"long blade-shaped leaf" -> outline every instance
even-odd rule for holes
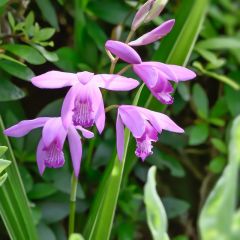
[[[155,178],[156,172],[156,168],[157,167],[153,166],[149,169],[148,174],[147,183],[145,184],[144,191],[144,200],[146,207],[148,225],[151,231],[154,240],[168,240],[169,238],[167,232],[167,217],[166,212],[160,198],[159,197],[156,188],[156,182]]]
[[[134,163],[133,159],[134,149],[133,151],[134,143],[131,139],[130,144],[129,141],[130,137],[129,132],[126,137],[125,155],[121,164],[120,165],[116,157],[113,165],[108,168],[106,174],[103,179],[103,182],[100,186],[97,197],[98,201],[95,201],[89,216],[89,220],[86,226],[84,233],[85,238],[90,239],[104,239],[108,240],[110,236],[112,226],[121,184],[123,179],[122,175],[130,172]],[[180,21],[175,29],[174,35],[171,35],[171,41],[167,42],[167,40],[163,42],[156,57],[159,60],[157,55],[161,54],[165,56],[164,62],[185,65],[188,60],[197,37],[204,18],[207,7],[208,0],[198,0],[194,1],[188,0],[183,1],[179,10],[180,14],[176,18],[176,22]],[[135,104],[144,106],[146,102],[151,108],[154,108],[154,102],[148,92],[144,90],[142,94],[138,91],[141,101],[135,101]],[[160,49],[166,49],[170,49],[163,54]],[[159,111],[159,103],[157,103],[158,109]]]
[[[0,115],[0,145],[4,145],[8,147],[9,151],[5,152],[5,158],[11,161],[11,165],[9,166],[7,171],[8,177],[5,182],[0,188],[0,210],[1,216],[4,222],[9,234],[13,240],[18,240],[31,239],[33,240],[38,239],[30,207],[28,202],[23,184],[17,167],[16,161],[13,154],[9,141],[7,137],[3,135],[4,126]]]
[[[199,221],[199,226],[201,235],[201,239],[205,240],[218,239],[235,239],[234,236],[236,232],[235,226],[239,218],[238,215],[233,215],[236,207],[237,189],[238,177],[238,173],[240,162],[240,116],[238,116],[234,123],[232,128],[229,149],[229,162],[222,175],[213,189],[210,194],[202,210]]]

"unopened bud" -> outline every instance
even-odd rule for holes
[[[133,20],[131,29],[133,30],[131,31],[135,31],[141,24],[146,23],[152,20],[160,14],[164,8],[168,1],[169,0],[148,0],[145,4],[141,6],[141,7],[136,14]]]

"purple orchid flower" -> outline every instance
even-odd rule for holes
[[[110,74],[101,74],[95,75],[89,72],[80,72],[76,74],[57,71],[51,71],[33,78],[32,79],[32,83],[36,86],[40,88],[49,88],[47,89],[61,88],[69,86],[71,87],[66,96],[63,103],[61,114],[63,125],[66,129],[72,124],[75,126],[80,126],[84,128],[88,128],[93,126],[95,123],[100,134],[103,130],[105,125],[105,117],[104,104],[100,88],[104,88],[109,90],[118,91],[127,91],[136,88],[140,83],[136,80],[118,75]]]
[[[127,44],[117,41],[110,40],[106,42],[105,47],[114,54],[123,60],[131,64],[134,72],[140,77],[149,89],[155,98],[164,104],[173,104],[173,99],[171,95],[174,90],[172,86],[169,81],[173,81],[176,82],[190,80],[196,77],[196,74],[192,71],[184,67],[178,66],[176,65],[166,64],[158,62],[139,62],[139,58],[141,59],[137,52]]]
[[[130,130],[136,140],[137,146],[135,153],[137,157],[139,157],[144,161],[146,157],[152,154],[152,142],[156,142],[158,139],[158,134],[165,130],[178,133],[182,133],[185,131],[177,125],[167,116],[161,113],[156,112],[140,107],[127,105],[123,105],[118,108],[118,112],[116,124],[117,142],[117,150],[119,159],[122,160],[124,152],[124,125]]]
[[[27,134],[32,130],[43,126],[42,137],[39,142],[36,155],[38,168],[41,175],[42,175],[46,167],[51,168],[59,168],[63,166],[65,161],[63,151],[63,147],[66,137],[68,137],[69,144],[70,150],[74,171],[76,178],[79,174],[80,170],[81,159],[82,153],[82,146],[81,139],[76,129],[80,130],[85,138],[90,138],[95,137],[93,133],[81,127],[70,126],[67,130],[63,127],[61,118],[40,117],[32,120],[26,120],[22,121],[15,125],[9,128],[4,131],[5,135],[12,137],[21,137]]]

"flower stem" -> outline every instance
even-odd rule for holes
[[[75,218],[76,202],[76,197],[77,189],[78,179],[75,175],[74,173],[73,173],[71,181],[71,185],[70,202],[70,207],[69,224],[69,237],[73,232],[74,234],[75,222]]]
[[[127,71],[131,66],[132,65],[128,65],[126,66],[120,70],[120,71],[116,74],[121,75]]]
[[[119,107],[119,105],[111,105],[105,108],[105,113],[109,112],[111,110]]]

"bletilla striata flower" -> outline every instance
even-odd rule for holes
[[[90,138],[95,137],[93,133],[81,127],[70,126],[67,130],[63,127],[62,122],[60,117],[55,118],[45,117],[41,117],[31,120],[26,120],[22,121],[15,125],[9,128],[4,131],[5,135],[12,137],[21,137],[27,134],[32,130],[43,126],[42,135],[37,148],[37,163],[40,174],[42,175],[46,167],[51,168],[59,168],[63,166],[65,161],[63,151],[63,147],[66,137],[68,137],[68,139],[72,161],[75,175],[77,177],[79,174],[81,161],[82,151],[82,146],[81,139],[76,129],[80,130],[85,138]]]
[[[137,147],[136,148],[135,155],[143,160],[147,157],[152,154],[152,142],[156,142],[158,139],[158,134],[165,130],[177,133],[182,133],[185,131],[177,125],[167,116],[161,113],[159,113],[140,107],[127,105],[123,105],[118,108],[118,112],[116,125],[117,141],[117,150],[119,159],[122,160],[124,152],[124,125],[130,130],[136,140]]]
[[[176,82],[190,80],[196,77],[196,74],[192,71],[184,67],[178,66],[176,65],[166,64],[158,62],[143,62],[137,52],[133,48],[126,44],[118,41],[110,40],[106,42],[105,48],[126,62],[132,65],[133,70],[143,81],[149,89],[155,98],[159,100],[162,104],[173,104],[173,99],[171,94],[174,90],[170,82],[168,81],[172,81]]]
[[[57,71],[51,71],[33,78],[32,79],[32,83],[36,86],[40,88],[46,88],[50,89],[61,88],[69,86],[71,87],[66,96],[64,100],[61,112],[61,115],[64,127],[67,128],[72,124],[75,126],[80,126],[84,128],[88,128],[93,126],[95,124],[100,134],[103,130],[105,125],[105,117],[104,104],[100,88],[116,91],[126,91],[131,90],[135,88],[139,85],[139,82],[133,79],[124,77],[119,75],[109,74],[101,74],[95,75],[89,72],[80,72],[76,74]]]

